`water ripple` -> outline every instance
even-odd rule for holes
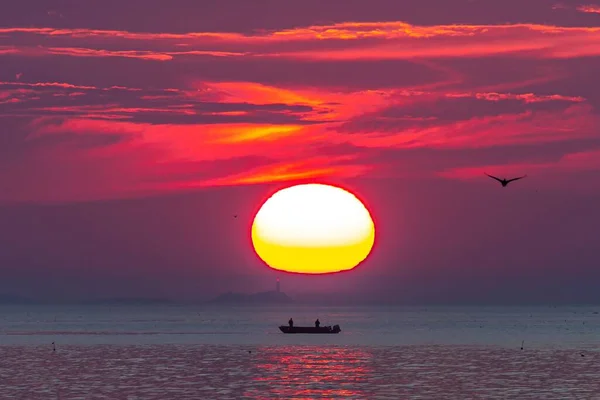
[[[600,392],[600,349],[589,349],[584,353],[561,349],[526,349],[522,351],[497,347],[470,346],[403,346],[389,347],[333,346],[262,346],[250,348],[242,346],[177,345],[126,346],[98,345],[94,346],[60,346],[55,353],[49,347],[19,346],[0,346],[0,398],[5,399],[176,399],[313,399],[328,398],[371,399],[412,398],[417,399],[535,399],[596,398]]]

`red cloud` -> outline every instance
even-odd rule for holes
[[[0,56],[18,60],[31,56],[53,57],[44,61],[68,65],[80,57],[77,62],[99,66],[100,78],[47,69],[46,76],[63,77],[49,82],[0,81],[0,118],[16,126],[6,149],[0,149],[6,164],[0,176],[0,190],[19,198],[96,198],[178,188],[261,183],[274,181],[387,174],[397,166],[394,160],[417,149],[479,153],[489,150],[587,141],[594,147],[599,123],[593,91],[549,84],[574,74],[570,69],[578,57],[600,55],[600,28],[524,24],[488,25],[414,25],[398,22],[346,22],[249,33],[192,32],[188,33],[150,33],[92,29],[0,28]],[[494,162],[464,161],[449,156],[423,173],[455,177],[477,173],[488,164],[508,173],[529,165],[531,170],[552,168],[558,163],[563,170],[578,170],[575,165],[597,168],[591,160],[596,154],[578,149],[561,152],[561,161],[543,159],[527,160],[526,155],[499,157]],[[314,85],[300,84],[304,68],[326,65],[332,78],[338,77],[338,69],[350,65],[369,66],[368,73],[357,67],[343,79],[357,81],[389,64],[387,73],[401,63],[416,65],[402,85],[374,85],[330,84]],[[465,68],[472,63],[501,55],[520,64]],[[59,190],[50,190],[47,179],[37,178],[40,169],[60,178]],[[268,83],[272,70],[285,77],[284,83]],[[417,163],[404,161],[405,170],[416,169]],[[424,78],[417,78],[420,69],[433,72]],[[529,61],[528,73],[522,73],[519,66]],[[23,77],[32,81],[36,75],[27,70]],[[124,75],[120,68],[124,65],[135,66]],[[116,66],[103,76],[104,65]],[[7,77],[24,70],[20,64]],[[173,79],[161,85],[163,74]],[[387,161],[376,157],[386,151]]]
[[[577,10],[584,13],[593,13],[600,14],[600,6],[598,5],[583,5],[577,7]]]
[[[600,27],[565,27],[535,24],[482,25],[447,25],[419,26],[397,21],[393,22],[347,22],[249,34],[209,32],[171,33],[146,33],[108,30],[36,28],[1,28],[0,32],[11,41],[13,46],[3,51],[12,53],[18,52],[24,55],[38,55],[49,54],[85,57],[117,57],[136,58],[154,61],[169,61],[176,57],[210,56],[217,57],[260,57],[291,58],[311,60],[364,60],[434,58],[456,58],[517,53],[524,57],[564,58],[600,54],[598,42]],[[51,45],[47,47],[18,46],[14,44],[23,37],[44,36]],[[593,7],[586,6],[579,9],[585,12],[595,12]]]
[[[53,82],[41,83],[0,83],[12,90],[4,99],[11,98],[16,90],[25,90],[23,101],[36,103],[46,91],[60,90],[62,95],[79,94],[73,99],[84,103],[87,93],[129,93],[138,105],[125,108],[116,104],[53,106],[28,109],[30,113],[44,111],[48,117],[39,118],[27,127],[29,150],[20,161],[21,182],[37,182],[27,165],[40,166],[48,162],[63,173],[72,167],[64,184],[70,181],[79,187],[53,193],[53,199],[73,197],[76,192],[79,198],[130,194],[158,190],[211,186],[248,184],[311,178],[357,177],[388,166],[388,161],[365,155],[385,149],[441,148],[468,149],[553,142],[593,137],[598,120],[582,97],[547,94],[520,93],[387,90],[341,92],[322,89],[273,87],[254,83],[198,82],[195,86],[198,90],[162,91],[147,97],[147,91],[122,87],[102,88]],[[436,110],[433,98],[453,102],[463,99],[493,104],[510,101],[522,108],[520,112],[465,116],[455,121],[444,121],[436,117],[387,118],[385,129],[377,115],[395,104],[401,110],[411,104],[422,110]],[[225,105],[246,107],[248,111],[223,111],[223,116],[243,119],[237,123],[191,124],[161,123],[116,120],[117,115],[168,115],[172,120],[176,115],[189,111],[196,100],[201,102],[212,101]],[[306,107],[305,115],[294,124],[241,122],[253,115],[252,104],[260,107],[280,104],[286,107]],[[560,112],[528,109],[531,105],[559,102],[565,103]],[[92,188],[84,184],[81,165],[87,165],[86,173],[99,180],[110,178],[110,182],[100,182]],[[479,169],[440,170],[442,175],[452,177],[480,170]],[[199,169],[194,166],[217,161],[231,166],[217,169]],[[343,127],[354,120],[361,121],[362,128],[346,134]],[[339,146],[340,153],[321,154],[319,150],[325,146]],[[172,165],[190,165],[189,173],[168,169]],[[248,157],[263,155],[260,163],[248,164]],[[167,98],[169,106],[151,103]],[[302,119],[322,122],[318,124],[304,124]],[[172,181],[160,171],[172,171]],[[151,177],[164,176],[160,182]],[[56,121],[54,114],[62,117]],[[116,171],[128,171],[121,175]]]

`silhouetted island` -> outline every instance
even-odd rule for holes
[[[84,304],[95,305],[146,305],[165,304],[169,304],[173,302],[169,299],[159,298],[142,298],[144,297],[137,298],[133,297],[131,298],[107,298],[88,300],[83,302]]]
[[[210,303],[217,304],[279,304],[292,303],[293,301],[290,297],[283,292],[279,291],[267,291],[250,294],[240,293],[235,293],[231,292],[222,294],[208,302]]]
[[[24,297],[16,295],[6,294],[0,294],[0,304],[33,304],[34,300]]]

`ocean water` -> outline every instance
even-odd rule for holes
[[[114,306],[0,306],[0,399],[311,399],[315,398],[398,399],[600,399],[600,306],[556,307],[334,307],[282,306],[254,307],[176,306]],[[299,325],[312,325],[317,316],[323,325],[339,324],[343,331],[337,335],[284,335],[277,329],[291,317]]]

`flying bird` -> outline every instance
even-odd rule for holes
[[[501,179],[491,175],[485,173],[485,175],[501,183],[502,187],[506,187],[508,184],[508,183],[527,177],[527,175],[510,179]]]

